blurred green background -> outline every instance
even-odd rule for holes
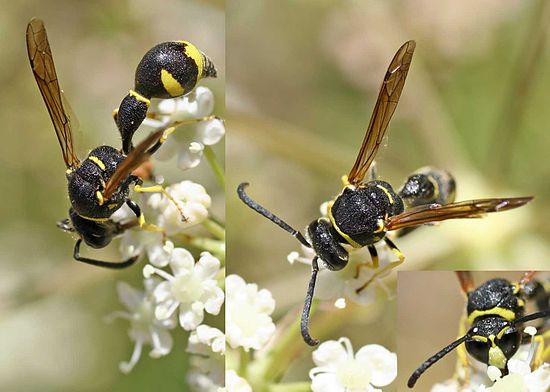
[[[0,247],[0,389],[14,391],[106,391],[187,390],[185,383],[185,351],[187,334],[177,329],[173,352],[167,357],[157,360],[148,358],[149,348],[145,346],[141,361],[130,375],[124,376],[118,371],[118,362],[129,360],[133,347],[127,335],[128,323],[121,320],[108,325],[102,318],[113,311],[123,309],[115,290],[115,282],[121,280],[142,288],[141,265],[125,271],[105,271],[72,261],[73,238],[55,228],[56,221],[65,217],[69,207],[63,161],[50,120],[29,67],[25,44],[25,28],[31,17],[37,16],[45,21],[61,86],[80,122],[80,130],[75,133],[77,151],[83,156],[92,148],[101,144],[120,145],[119,136],[111,116],[112,111],[132,87],[135,68],[145,52],[159,42],[175,39],[184,39],[193,42],[213,59],[219,70],[219,79],[203,81],[216,93],[216,114],[224,116],[225,40],[224,1],[171,1],[153,2],[140,0],[79,2],[78,1],[32,1],[4,2],[0,19],[0,54],[0,80],[4,92],[0,97],[0,117],[3,123],[0,174],[4,197],[1,204]],[[188,172],[162,172],[169,182],[191,179],[202,183],[213,197],[213,211],[223,217],[224,197],[209,166],[204,161],[199,167]],[[116,261],[119,257],[116,242],[104,250],[93,255]],[[219,145],[218,152],[223,157],[223,145]],[[174,160],[165,167],[176,167]]]
[[[486,2],[380,1],[312,1],[302,0],[258,1],[233,0],[227,4],[228,73],[227,96],[230,130],[227,153],[228,193],[228,273],[236,273],[274,292],[278,315],[301,306],[309,277],[308,266],[287,264],[286,255],[300,246],[292,237],[242,204],[236,197],[235,188],[241,180],[250,182],[249,195],[299,230],[319,216],[319,205],[341,191],[340,176],[348,172],[353,164],[389,61],[402,43],[413,38],[418,44],[400,103],[378,156],[378,175],[398,188],[411,171],[428,164],[451,170],[458,182],[457,199],[533,195],[537,197],[528,207],[475,221],[446,222],[436,227],[426,227],[396,242],[407,258],[401,269],[549,269],[550,249],[547,239],[550,233],[550,166],[546,161],[550,147],[549,127],[550,49],[546,41],[550,35],[550,3],[543,1]],[[323,339],[351,336],[356,349],[367,343],[381,343],[395,351],[395,301],[387,302],[384,309],[352,306],[345,314],[338,310],[320,312],[313,320],[313,332],[323,330]],[[301,364],[292,368],[287,380],[304,380],[311,365],[310,349],[305,347]],[[395,273],[388,283],[394,285]]]

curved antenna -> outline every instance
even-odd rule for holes
[[[319,270],[317,261],[318,257],[316,255],[312,261],[312,272],[305,299],[304,306],[301,319],[301,333],[304,340],[307,344],[311,346],[315,346],[319,344],[319,340],[312,338],[308,331],[310,313],[313,296],[316,282],[317,274]]]
[[[471,336],[467,334],[462,337],[447,346],[429,358],[413,372],[408,381],[407,385],[409,388],[413,388],[418,379],[427,369],[461,344],[467,341]]]
[[[294,237],[301,243],[305,246],[311,248],[310,244],[301,233],[293,228],[288,224],[278,217],[271,212],[266,209],[253,200],[246,194],[245,189],[249,184],[249,183],[244,182],[238,185],[237,191],[239,198],[250,208],[271,221],[284,230],[290,233]]]
[[[550,309],[545,310],[537,312],[517,319],[512,322],[512,325],[517,326],[515,325],[542,318],[550,317]]]

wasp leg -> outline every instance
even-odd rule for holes
[[[380,276],[392,269],[397,267],[403,263],[405,259],[403,254],[397,247],[389,238],[385,237],[384,240],[387,245],[394,253],[399,259],[399,260],[391,262],[387,265],[380,269],[378,269],[368,281],[356,290],[356,293],[359,293],[367,287],[376,279]]]
[[[95,266],[100,267],[114,269],[123,269],[129,267],[134,264],[137,260],[139,256],[134,256],[120,263],[102,261],[83,257],[80,256],[80,246],[83,239],[78,239],[75,245],[73,255],[74,259],[81,262]]]
[[[314,339],[310,336],[308,328],[309,324],[309,319],[311,306],[313,298],[317,275],[319,270],[317,261],[317,257],[314,257],[312,261],[312,272],[305,299],[304,306],[301,319],[301,332],[303,339],[307,344],[311,346],[315,346],[320,343],[318,339]]]
[[[216,119],[221,120],[220,118],[214,115],[202,117],[200,118],[187,120],[175,122],[168,128],[164,132],[160,139],[151,147],[145,152],[150,155],[154,154],[161,146],[166,140],[171,133],[173,133],[176,128],[181,126],[193,124]]]
[[[137,222],[139,227],[144,230],[151,231],[162,232],[164,235],[164,230],[160,227],[153,224],[150,224],[146,223],[145,218],[138,204],[133,201],[129,199],[125,202],[132,211],[133,211],[137,218]]]
[[[161,193],[167,197],[174,205],[180,214],[183,222],[188,221],[181,207],[177,201],[167,192],[163,186],[159,185],[144,187],[137,183],[134,187],[134,191],[141,193]]]
[[[544,362],[550,357],[550,347],[546,347],[546,340],[550,338],[550,330],[548,330],[534,337],[535,341],[539,344],[538,345],[533,361],[533,369],[537,369]]]
[[[356,268],[356,272],[354,277],[356,280],[359,276],[361,268],[367,267],[377,269],[379,266],[379,259],[377,251],[374,245],[367,245],[371,258],[371,262],[365,262],[357,265]]]

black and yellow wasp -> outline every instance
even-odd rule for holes
[[[367,247],[371,255],[372,265],[377,271],[358,291],[362,290],[378,276],[402,263],[405,259],[394,243],[386,236],[387,232],[397,230],[402,235],[419,225],[437,221],[461,218],[478,218],[487,213],[507,210],[521,206],[530,201],[533,197],[481,199],[454,203],[455,181],[446,171],[430,167],[422,168],[408,178],[402,188],[397,193],[388,182],[375,179],[371,172],[370,181],[364,182],[383,139],[390,120],[398,104],[416,45],[414,41],[408,41],[400,47],[391,62],[384,78],[365,136],[354,165],[344,180],[344,186],[340,194],[328,203],[328,216],[317,219],[308,224],[306,237],[249,197],[244,191],[248,183],[241,183],[238,188],[238,195],[245,204],[295,237],[301,244],[314,250],[316,256],[312,259],[312,273],[306,296],[302,319],[302,336],[309,345],[317,345],[318,341],[310,337],[308,330],[309,312],[315,285],[319,260],[330,270],[340,270],[348,264],[349,252],[343,245],[348,245],[355,248]],[[375,243],[383,240],[399,259],[380,269]]]
[[[112,268],[125,268],[137,261],[137,256],[115,263],[82,257],[79,252],[82,241],[92,248],[102,248],[108,245],[114,237],[130,227],[138,226],[155,230],[154,225],[147,225],[139,205],[129,198],[130,186],[134,184],[134,190],[140,192],[162,192],[170,198],[162,186],[142,187],[142,179],[131,173],[154,153],[179,123],[174,123],[156,130],[134,148],[132,142],[133,133],[145,118],[145,113],[136,113],[123,102],[116,121],[122,136],[124,148],[120,151],[113,147],[105,145],[93,149],[82,162],[74,152],[71,120],[58,81],[45,27],[43,21],[34,18],[28,23],[26,34],[28,55],[33,73],[53,123],[65,162],[70,203],[69,218],[59,222],[57,227],[78,234],[73,254],[76,260],[96,266]],[[159,44],[145,55],[136,73],[136,84],[142,92],[133,94],[147,100],[146,108],[148,108],[148,99],[154,97],[175,96],[177,85],[181,87],[177,92],[181,95],[190,92],[201,77],[215,76],[215,69],[211,61],[194,47],[188,51],[194,55],[190,56],[184,51],[191,45],[178,40],[173,46],[169,43]],[[111,215],[124,204],[137,216],[135,220],[122,224],[110,219]],[[183,49],[179,56],[174,54],[174,47]],[[136,129],[124,128],[125,124],[130,124]]]
[[[476,288],[471,273],[460,270],[457,274],[462,292],[467,299],[465,324],[468,326],[467,330],[461,324],[461,337],[456,340],[423,362],[411,375],[407,384],[409,388],[413,388],[421,375],[434,364],[455,349],[460,348],[463,343],[464,348],[469,355],[481,363],[499,368],[504,375],[508,374],[508,360],[514,356],[522,343],[529,341],[530,337],[521,328],[525,323],[535,319],[550,319],[550,293],[542,282],[533,279],[536,273],[532,271],[526,272],[518,282],[513,282],[500,278],[491,279]],[[543,353],[542,346],[544,342],[542,335],[538,335],[538,352],[539,358],[534,358],[535,366],[540,365]],[[527,301],[531,301],[537,306],[537,311],[525,316]],[[468,358],[462,351],[459,356],[461,366],[468,372]],[[548,327],[545,322],[543,328]]]

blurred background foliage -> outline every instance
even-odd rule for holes
[[[125,271],[105,271],[72,261],[73,238],[55,228],[55,222],[65,217],[69,208],[63,162],[51,123],[28,64],[25,42],[26,25],[32,16],[40,17],[45,21],[61,86],[80,122],[80,128],[75,134],[77,151],[83,156],[92,148],[101,144],[120,145],[119,135],[110,114],[133,85],[135,68],[145,52],[157,43],[175,39],[184,39],[193,42],[213,59],[219,70],[219,79],[202,82],[214,91],[217,100],[215,113],[224,116],[225,42],[225,21],[223,0],[191,1],[167,0],[159,3],[141,0],[77,2],[64,0],[44,1],[29,0],[18,2],[3,2],[0,22],[1,42],[0,80],[4,92],[0,97],[0,116],[3,124],[0,160],[0,181],[3,185],[0,235],[0,389],[14,391],[106,391],[185,390],[185,359],[186,335],[181,329],[176,332],[173,352],[167,357],[157,360],[150,359],[145,348],[140,362],[130,375],[124,376],[118,371],[118,363],[129,359],[133,346],[127,335],[128,322],[105,323],[104,316],[123,307],[115,291],[115,281],[123,280],[142,289],[141,265]],[[213,197],[213,212],[221,218],[224,212],[224,195],[206,162],[188,172],[178,171],[173,160],[156,169],[166,177],[167,183],[189,179],[200,182]],[[110,260],[120,259],[116,241],[106,249],[92,254]],[[216,152],[223,160],[224,146],[219,145]],[[147,133],[136,133],[137,140]]]
[[[319,205],[341,191],[340,176],[350,170],[367,126],[384,72],[398,46],[412,38],[418,44],[401,100],[377,159],[379,176],[398,188],[411,171],[428,164],[451,170],[458,182],[457,199],[535,195],[535,200],[526,207],[475,221],[447,222],[436,227],[426,227],[397,242],[407,258],[401,269],[549,269],[550,167],[546,161],[550,147],[548,99],[550,88],[550,48],[546,42],[550,34],[550,3],[543,1],[436,2],[427,0],[401,1],[310,1],[304,0],[256,1],[234,0],[227,4],[228,75],[227,94],[230,133],[227,152],[228,194],[228,273],[236,273],[273,291],[279,314],[301,306],[310,272],[305,265],[288,265],[285,256],[299,245],[292,237],[241,204],[234,190],[240,181],[250,181],[249,194],[299,230],[319,215]],[[322,330],[324,339],[350,336],[356,349],[367,343],[381,343],[395,351],[395,301],[381,301],[374,307],[349,307],[344,313],[329,307],[312,318],[312,334]],[[304,380],[311,365],[310,349],[304,346],[301,364],[291,368],[286,380]],[[395,274],[387,282],[394,286]]]

